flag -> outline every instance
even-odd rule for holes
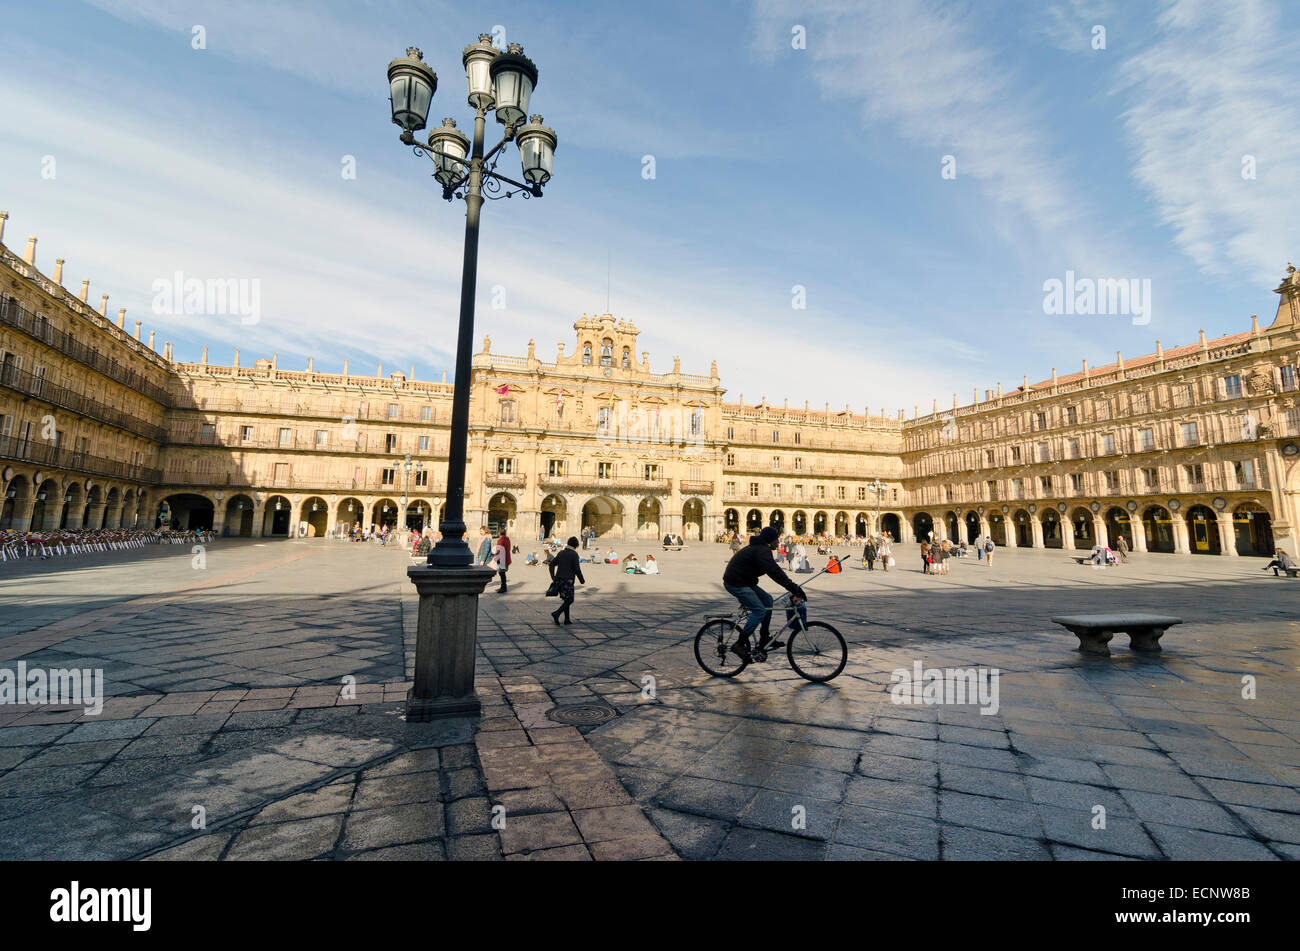
[[[509,388],[508,384],[504,384],[495,389],[495,392],[500,395],[504,395],[508,394]]]

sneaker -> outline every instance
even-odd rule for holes
[[[730,647],[731,651],[748,664],[751,660],[748,643],[743,641],[739,641]]]

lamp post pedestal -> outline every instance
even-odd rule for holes
[[[446,716],[478,716],[482,707],[475,691],[475,669],[478,598],[496,573],[489,567],[447,568],[412,566],[407,569],[408,576],[417,589],[419,596],[415,659],[414,684],[407,697],[407,721],[420,722]]]

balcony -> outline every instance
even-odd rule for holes
[[[483,478],[486,486],[495,487],[522,488],[526,485],[526,476],[520,473],[490,473]]]
[[[564,489],[569,488],[614,491],[648,492],[660,494],[670,492],[671,482],[667,479],[646,480],[639,479],[602,478],[596,475],[582,474],[568,474],[556,476],[542,476],[539,482],[543,488],[551,488]]]
[[[0,436],[0,457],[40,465],[140,483],[158,484],[161,480],[161,471],[123,461],[111,460],[81,452],[59,448],[48,443],[29,440],[25,442],[10,436]]]
[[[12,365],[5,365],[0,371],[0,384],[19,393],[67,410],[72,413],[125,430],[157,443],[164,442],[166,432],[164,428],[132,415],[113,408],[92,398],[80,395],[65,387],[52,383],[44,377],[35,375]]]
[[[0,308],[0,323],[16,329],[75,360],[164,406],[171,405],[167,391],[133,370],[127,369],[119,362],[80,342],[73,336],[55,328],[46,320],[37,320],[35,315],[16,300],[9,297]],[[103,321],[103,316],[95,315],[96,320]],[[142,348],[141,344],[133,341],[134,345]]]
[[[679,484],[679,489],[682,494],[712,494],[714,485],[712,481],[681,480]]]

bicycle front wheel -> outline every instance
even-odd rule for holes
[[[802,677],[813,682],[826,682],[839,675],[845,667],[847,660],[847,645],[841,634],[830,625],[819,621],[810,621],[805,627],[793,629],[787,642],[787,654],[791,667]]]
[[[695,655],[700,666],[711,675],[730,678],[735,676],[745,669],[748,663],[731,649],[740,637],[740,629],[733,621],[723,618],[709,620],[698,632],[694,644]]]

